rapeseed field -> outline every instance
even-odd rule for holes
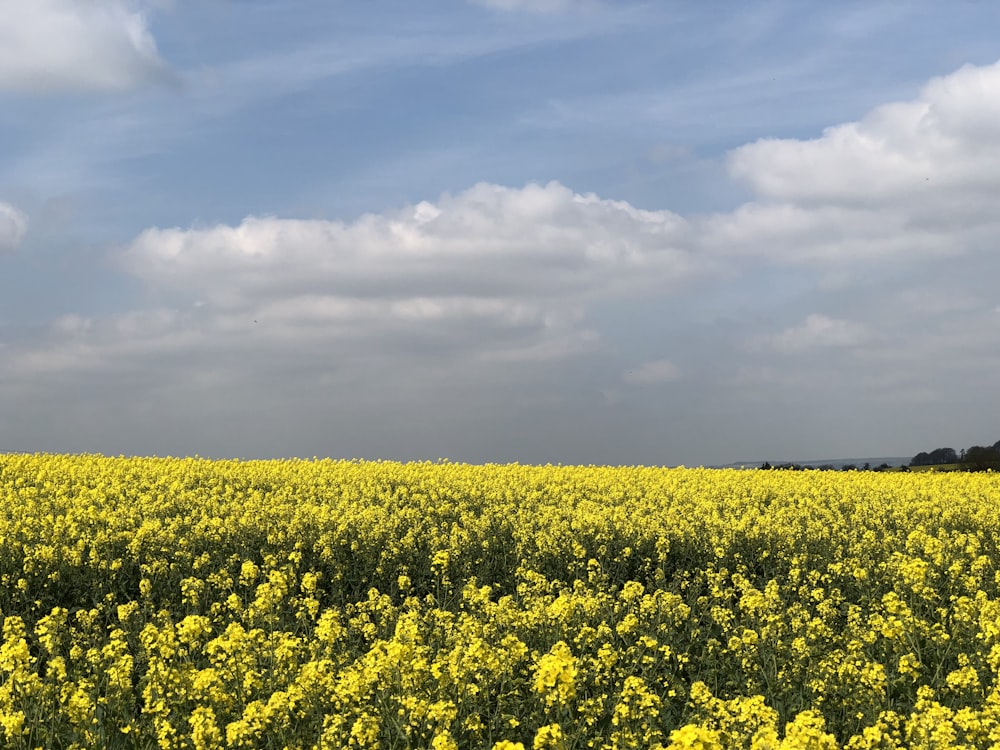
[[[427,748],[546,749],[703,748],[1000,748],[1000,568],[1000,478],[994,475],[751,471],[328,461],[225,461],[36,455],[0,455],[0,745],[10,748]]]

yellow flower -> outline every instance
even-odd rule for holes
[[[670,733],[670,743],[665,750],[725,750],[720,741],[720,736],[718,731],[697,726],[692,724],[688,724]]]
[[[248,586],[254,583],[258,579],[260,569],[253,561],[247,560],[242,563],[239,579],[240,584]]]
[[[539,727],[534,738],[533,745],[533,750],[562,750],[564,743],[564,735],[560,725],[554,723]]]
[[[223,739],[222,734],[217,725],[215,713],[210,707],[198,706],[193,711],[188,721],[191,728],[191,737],[195,750],[215,750],[223,747]]]
[[[838,750],[836,739],[830,734],[824,731],[825,727],[824,719],[814,711],[807,710],[799,713],[794,720],[786,725],[785,737],[780,746],[781,750]]]
[[[535,670],[534,689],[537,694],[543,698],[547,707],[555,705],[565,705],[575,697],[576,691],[577,660],[573,655],[568,645],[563,641],[558,641],[548,652],[539,659]]]
[[[10,712],[6,711],[0,711],[0,725],[3,729],[5,737],[10,740],[20,736],[25,730],[25,716],[24,712],[20,710]]]
[[[366,712],[353,723],[350,734],[351,745],[363,748],[372,748],[377,747],[380,730],[379,722],[375,716]]]

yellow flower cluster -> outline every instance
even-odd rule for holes
[[[521,750],[532,748],[763,750],[1000,747],[1000,478],[994,475],[801,472],[328,461],[223,461],[0,454],[0,746],[13,748],[314,749],[411,748]]]

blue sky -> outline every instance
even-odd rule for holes
[[[1000,210],[1000,6],[985,2],[638,2],[602,0],[459,0],[433,3],[182,0],[0,0],[0,231],[0,450],[230,456],[313,456],[527,462],[687,464],[917,453],[947,444],[957,448],[1000,439],[1000,403],[992,396],[1000,363]]]

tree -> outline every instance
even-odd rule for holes
[[[926,466],[957,463],[959,461],[959,457],[955,450],[951,448],[946,447],[935,449],[929,453],[925,452],[918,453],[910,462],[910,466]]]
[[[984,471],[989,470],[1000,471],[1000,449],[996,446],[973,446],[966,450],[964,454],[963,466],[968,470],[973,471]]]
[[[958,456],[955,450],[949,447],[936,449],[929,454],[929,458],[931,459],[931,464],[936,465],[958,463]]]

